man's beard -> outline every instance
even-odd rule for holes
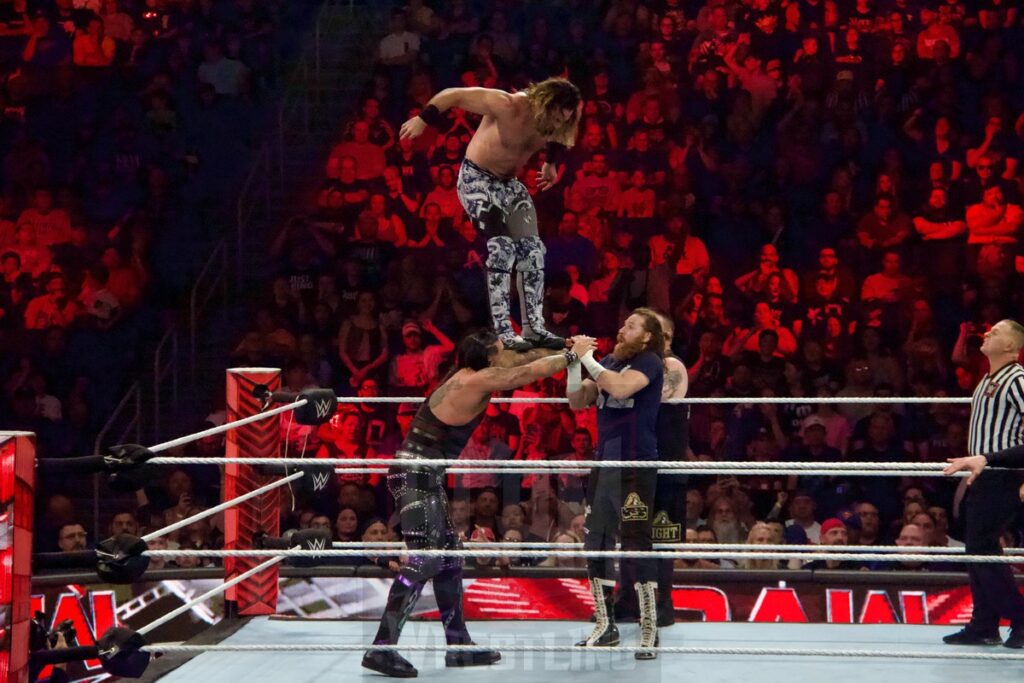
[[[738,522],[727,523],[719,522],[712,525],[712,528],[715,532],[719,543],[743,543],[746,539],[741,537],[741,530]]]
[[[645,350],[646,346],[644,342],[637,341],[633,342],[618,341],[613,350],[612,354],[615,359],[620,361],[624,361],[632,358]]]

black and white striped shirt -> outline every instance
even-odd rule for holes
[[[986,375],[979,383],[972,396],[968,446],[970,455],[985,455],[1007,448],[1024,445],[1024,368],[1018,362],[1012,362],[1000,369],[993,375]]]

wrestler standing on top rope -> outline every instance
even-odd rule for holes
[[[493,332],[483,331],[466,337],[458,347],[455,367],[420,407],[395,458],[406,462],[390,468],[387,484],[399,510],[403,540],[409,549],[455,549],[461,546],[448,513],[444,467],[430,464],[431,459],[457,459],[482,419],[493,392],[515,389],[558,373],[596,347],[593,338],[579,336],[572,339],[572,349],[513,368],[494,367],[503,345]],[[412,611],[427,580],[432,580],[447,643],[451,645],[473,644],[463,618],[462,557],[419,556],[410,555],[392,585],[374,644],[397,644],[402,628]],[[362,666],[389,676],[416,677],[417,670],[395,651],[372,650],[363,655]],[[446,654],[446,666],[455,667],[492,664],[501,659],[497,651],[482,649],[474,651],[452,651]]]
[[[535,206],[526,188],[516,177],[516,173],[539,150],[546,149],[545,162],[538,176],[538,187],[544,191],[557,182],[557,158],[562,149],[574,145],[582,104],[580,93],[575,85],[565,79],[551,78],[513,94],[501,90],[482,88],[448,88],[435,95],[419,115],[405,122],[400,129],[400,138],[416,138],[429,126],[442,129],[446,122],[442,112],[454,107],[484,116],[467,148],[465,160],[460,168],[457,189],[464,209],[487,238],[488,258],[486,263],[489,300],[494,327],[505,348],[514,351],[526,351],[535,348],[564,349],[565,340],[547,331],[543,320],[544,268],[545,247],[539,236]],[[518,272],[517,280],[522,316],[523,336],[516,335],[511,324],[511,277],[513,266]]]

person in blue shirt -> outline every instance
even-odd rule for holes
[[[598,362],[590,352],[581,357],[579,363],[570,365],[567,390],[570,405],[575,411],[597,405],[598,446],[595,458],[606,461],[631,460],[658,460],[657,423],[664,380],[664,357],[666,350],[663,329],[656,312],[641,307],[635,310],[621,326],[613,352]],[[618,537],[624,550],[650,550],[652,546],[652,521],[657,468],[594,468],[588,482],[585,548],[589,550],[614,550]],[[613,563],[602,558],[588,559],[588,574],[595,603],[595,629],[580,645],[587,647],[615,646],[620,642],[611,607],[615,583]],[[657,559],[623,559],[624,573],[635,577],[640,616],[640,647],[653,648],[657,642],[655,595],[658,576]],[[654,659],[655,650],[637,650],[636,659]],[[581,368],[585,368],[592,379],[583,380]]]

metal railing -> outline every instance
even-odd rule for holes
[[[189,352],[190,380],[195,385],[196,379],[199,325],[202,317],[210,305],[211,301],[219,289],[221,293],[223,307],[227,307],[228,259],[227,239],[222,239],[214,249],[206,263],[197,276],[189,297]]]
[[[246,238],[254,221],[260,216],[260,207],[264,212],[263,216],[269,219],[271,211],[270,158],[270,145],[264,144],[255,158],[239,193],[236,205],[235,247],[236,285],[241,288],[243,275],[245,270]]]
[[[152,430],[152,440],[157,441],[161,440],[162,412],[164,407],[163,398],[166,385],[170,384],[170,406],[177,407],[180,368],[179,367],[179,335],[177,325],[170,328],[158,344],[154,353],[153,368],[153,413],[151,426]]]
[[[107,445],[129,442],[129,435],[133,435],[132,443],[140,443],[142,439],[142,393],[141,386],[137,380],[129,388],[115,408],[95,439],[93,449],[95,454],[101,454]],[[100,539],[100,512],[99,508],[101,479],[99,474],[93,474],[93,538]],[[108,438],[114,434],[118,435],[109,442]],[[119,431],[115,431],[118,425],[122,425]]]

